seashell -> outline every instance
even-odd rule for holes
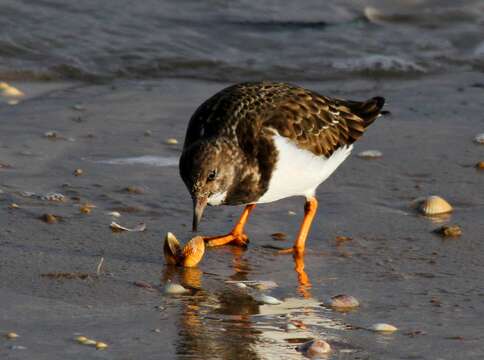
[[[476,135],[476,137],[474,139],[475,142],[479,144],[484,144],[484,133],[483,133]]]
[[[326,355],[331,351],[331,347],[326,341],[319,339],[315,339],[307,342],[297,347],[296,350],[303,353],[307,357],[316,359]]]
[[[370,329],[373,331],[378,332],[384,332],[389,333],[394,332],[398,330],[398,328],[390,324],[382,323],[377,323],[373,325],[372,325]]]
[[[235,285],[237,287],[243,289],[247,288],[247,285],[241,282],[236,282]]]
[[[110,216],[118,218],[119,217],[121,217],[121,214],[119,212],[115,211],[113,211],[105,213]]]
[[[5,82],[0,82],[0,90],[3,96],[10,97],[21,97],[25,95],[23,92],[16,88],[12,86]]]
[[[436,215],[448,213],[452,212],[453,210],[452,206],[444,199],[438,196],[429,196],[422,201],[419,206],[419,209],[422,214],[431,216]]]
[[[95,345],[96,349],[99,350],[103,350],[109,347],[108,346],[106,343],[102,342],[96,342]]]
[[[94,204],[88,203],[86,203],[81,206],[80,207],[80,212],[86,214],[90,214],[93,208],[97,208],[96,207]]]
[[[475,166],[476,168],[480,170],[484,170],[484,161],[482,161],[478,162]]]
[[[111,221],[110,227],[113,232],[121,232],[125,231],[130,232],[142,232],[146,230],[146,226],[144,223],[140,223],[133,228],[128,228],[120,225],[113,221],[112,223]]]
[[[87,337],[83,336],[79,336],[75,338],[76,341],[82,344],[84,344],[88,339]]]
[[[76,104],[71,107],[73,110],[80,111],[85,111],[85,107],[80,104]]]
[[[274,297],[263,294],[258,294],[253,297],[255,301],[262,304],[275,305],[281,304],[283,302],[278,299]]]
[[[180,265],[186,267],[195,267],[200,262],[203,257],[205,249],[204,237],[198,236],[192,238],[182,249],[180,243],[173,233],[169,232],[166,235],[163,249],[164,253],[164,257],[167,264],[176,265]]]
[[[298,328],[297,326],[292,323],[287,323],[285,329],[286,331],[290,331],[297,330]]]
[[[60,193],[47,193],[40,198],[43,200],[59,202],[64,202],[66,199],[64,195]]]
[[[49,224],[53,224],[58,222],[60,219],[60,217],[52,214],[46,213],[40,217],[40,221],[41,220]]]
[[[10,208],[15,209],[20,208],[20,207],[19,205],[15,203],[11,203],[9,206]]]
[[[165,284],[164,288],[164,292],[165,294],[174,295],[181,294],[185,294],[189,292],[189,290],[182,286],[182,285],[169,282]]]
[[[357,154],[358,157],[366,159],[374,159],[379,158],[383,156],[383,154],[381,151],[377,150],[366,150]]]
[[[4,336],[8,339],[15,339],[19,337],[20,336],[16,333],[14,332],[10,332],[8,333]]]
[[[75,170],[74,169],[73,175],[75,176],[79,176],[83,175],[83,170],[79,168]]]
[[[354,297],[349,295],[340,294],[332,297],[330,303],[330,307],[338,311],[348,311],[356,308],[360,305],[358,300]]]
[[[293,211],[288,211],[288,215],[292,216],[297,215],[297,213]]]
[[[174,138],[169,138],[165,140],[165,143],[169,145],[174,145],[178,144],[178,140]]]
[[[144,132],[144,136],[145,136],[147,137],[152,136],[152,131],[151,130],[147,130]]]
[[[445,225],[433,231],[433,232],[438,234],[442,236],[443,237],[458,237],[462,235],[462,230],[459,225]]]

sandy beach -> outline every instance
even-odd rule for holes
[[[324,338],[334,347],[330,359],[481,359],[484,354],[482,328],[484,310],[482,281],[484,245],[484,173],[473,166],[484,158],[484,147],[472,141],[483,130],[484,84],[477,73],[467,72],[421,78],[314,82],[298,83],[319,92],[344,98],[361,99],[374,95],[385,95],[391,115],[380,118],[356,145],[352,155],[318,191],[320,207],[309,238],[304,263],[309,283],[301,286],[292,256],[278,256],[272,247],[290,246],[302,217],[303,199],[293,198],[257,207],[246,228],[251,241],[247,250],[231,247],[209,249],[197,269],[167,268],[162,257],[163,238],[169,230],[185,241],[191,238],[191,201],[176,167],[188,119],[200,102],[228,84],[193,80],[116,81],[105,85],[70,83],[11,83],[27,94],[17,105],[0,104],[0,295],[0,333],[15,332],[20,336],[14,340],[0,339],[0,358],[8,359],[301,359],[294,347],[310,338]],[[220,207],[208,209],[199,229],[205,236],[229,231],[242,208]],[[455,212],[443,219],[429,219],[409,207],[416,197],[438,194],[452,203]],[[283,301],[280,305],[258,305],[249,294],[226,282],[269,279],[279,286],[266,292]],[[344,314],[325,307],[331,297],[341,293],[355,296],[362,305],[354,311]],[[461,238],[443,239],[431,231],[448,223],[462,226]],[[190,290],[186,295],[164,295],[163,286],[169,281],[182,284]],[[110,345],[102,352],[73,340],[81,334]],[[400,330],[387,336],[367,330],[374,324],[383,322],[395,325]],[[129,228],[145,222],[146,231],[113,233],[109,225],[113,220]],[[382,158],[367,160],[355,156],[368,148],[382,151]],[[42,275],[61,272],[87,273],[87,278],[54,278]],[[47,212],[60,218],[51,225],[38,218]],[[53,193],[63,194],[64,201],[49,201],[44,198]],[[305,327],[287,331],[288,322],[301,321]],[[79,210],[84,203],[96,205],[88,215]],[[286,240],[272,240],[271,233],[286,232]],[[95,270],[101,258],[105,261],[98,275]],[[73,176],[74,169],[82,169],[82,176]],[[178,144],[165,143],[168,138],[178,139]],[[113,211],[121,213],[119,219],[107,214]],[[337,241],[338,236],[350,237],[349,241]]]

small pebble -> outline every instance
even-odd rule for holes
[[[178,140],[174,138],[169,138],[165,140],[165,143],[169,145],[174,145],[178,144]]]
[[[176,284],[169,282],[164,287],[164,293],[167,294],[173,295],[178,294],[184,294],[189,292],[189,290],[185,288],[181,285],[180,284]]]
[[[103,350],[107,348],[109,346],[106,343],[102,342],[96,342],[95,346],[97,350]]]
[[[8,333],[4,336],[8,339],[15,339],[19,337],[20,336],[16,333],[14,332],[10,332]]]
[[[360,305],[358,300],[354,297],[349,295],[340,294],[335,296],[331,298],[330,305],[332,308],[338,311],[346,311],[351,310],[356,308]]]
[[[359,152],[357,156],[361,158],[368,159],[374,159],[379,158],[383,156],[382,152],[378,150],[367,150],[365,151]]]
[[[74,169],[73,175],[75,176],[79,176],[83,175],[83,170],[79,168],[75,170]]]
[[[297,347],[297,351],[302,352],[305,356],[310,358],[315,359],[321,358],[321,356],[325,356],[327,354],[331,351],[331,347],[326,341],[318,339],[314,339],[303,344]]]
[[[441,227],[434,230],[433,232],[442,236],[443,237],[458,237],[462,235],[462,230],[459,225],[445,225]]]
[[[254,300],[259,303],[264,304],[273,305],[277,305],[282,303],[283,302],[274,297],[263,294],[258,294],[254,296]]]
[[[476,137],[474,139],[475,142],[479,144],[484,144],[484,133],[483,133],[476,135]]]
[[[390,324],[382,323],[378,323],[371,326],[371,330],[377,332],[384,332],[389,333],[394,332],[398,330],[398,328]]]

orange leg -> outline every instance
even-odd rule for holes
[[[305,267],[303,254],[294,253],[294,258],[295,268],[294,268],[297,274],[299,285],[298,290],[304,298],[310,298],[311,294],[309,290],[312,286],[309,278],[307,274],[304,269]]]
[[[313,197],[307,201],[306,201],[304,209],[305,210],[304,214],[304,218],[301,225],[299,232],[294,244],[293,248],[288,249],[286,250],[282,250],[281,253],[292,253],[300,255],[304,254],[305,246],[305,242],[307,238],[310,228],[312,222],[316,212],[318,204],[317,199]]]
[[[249,241],[247,236],[244,232],[244,227],[252,210],[255,208],[256,204],[250,204],[245,207],[239,220],[229,234],[221,236],[205,237],[206,246],[211,247],[224,245],[230,243],[239,246],[246,246]]]

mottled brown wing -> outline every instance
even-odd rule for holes
[[[263,125],[267,130],[274,129],[282,136],[289,138],[299,147],[310,151],[316,155],[323,155],[327,158],[338,148],[346,145],[350,145],[358,139],[379,114],[384,102],[383,98],[377,97],[364,102],[347,101],[325,97],[301,88],[292,88],[286,96],[268,115]]]

